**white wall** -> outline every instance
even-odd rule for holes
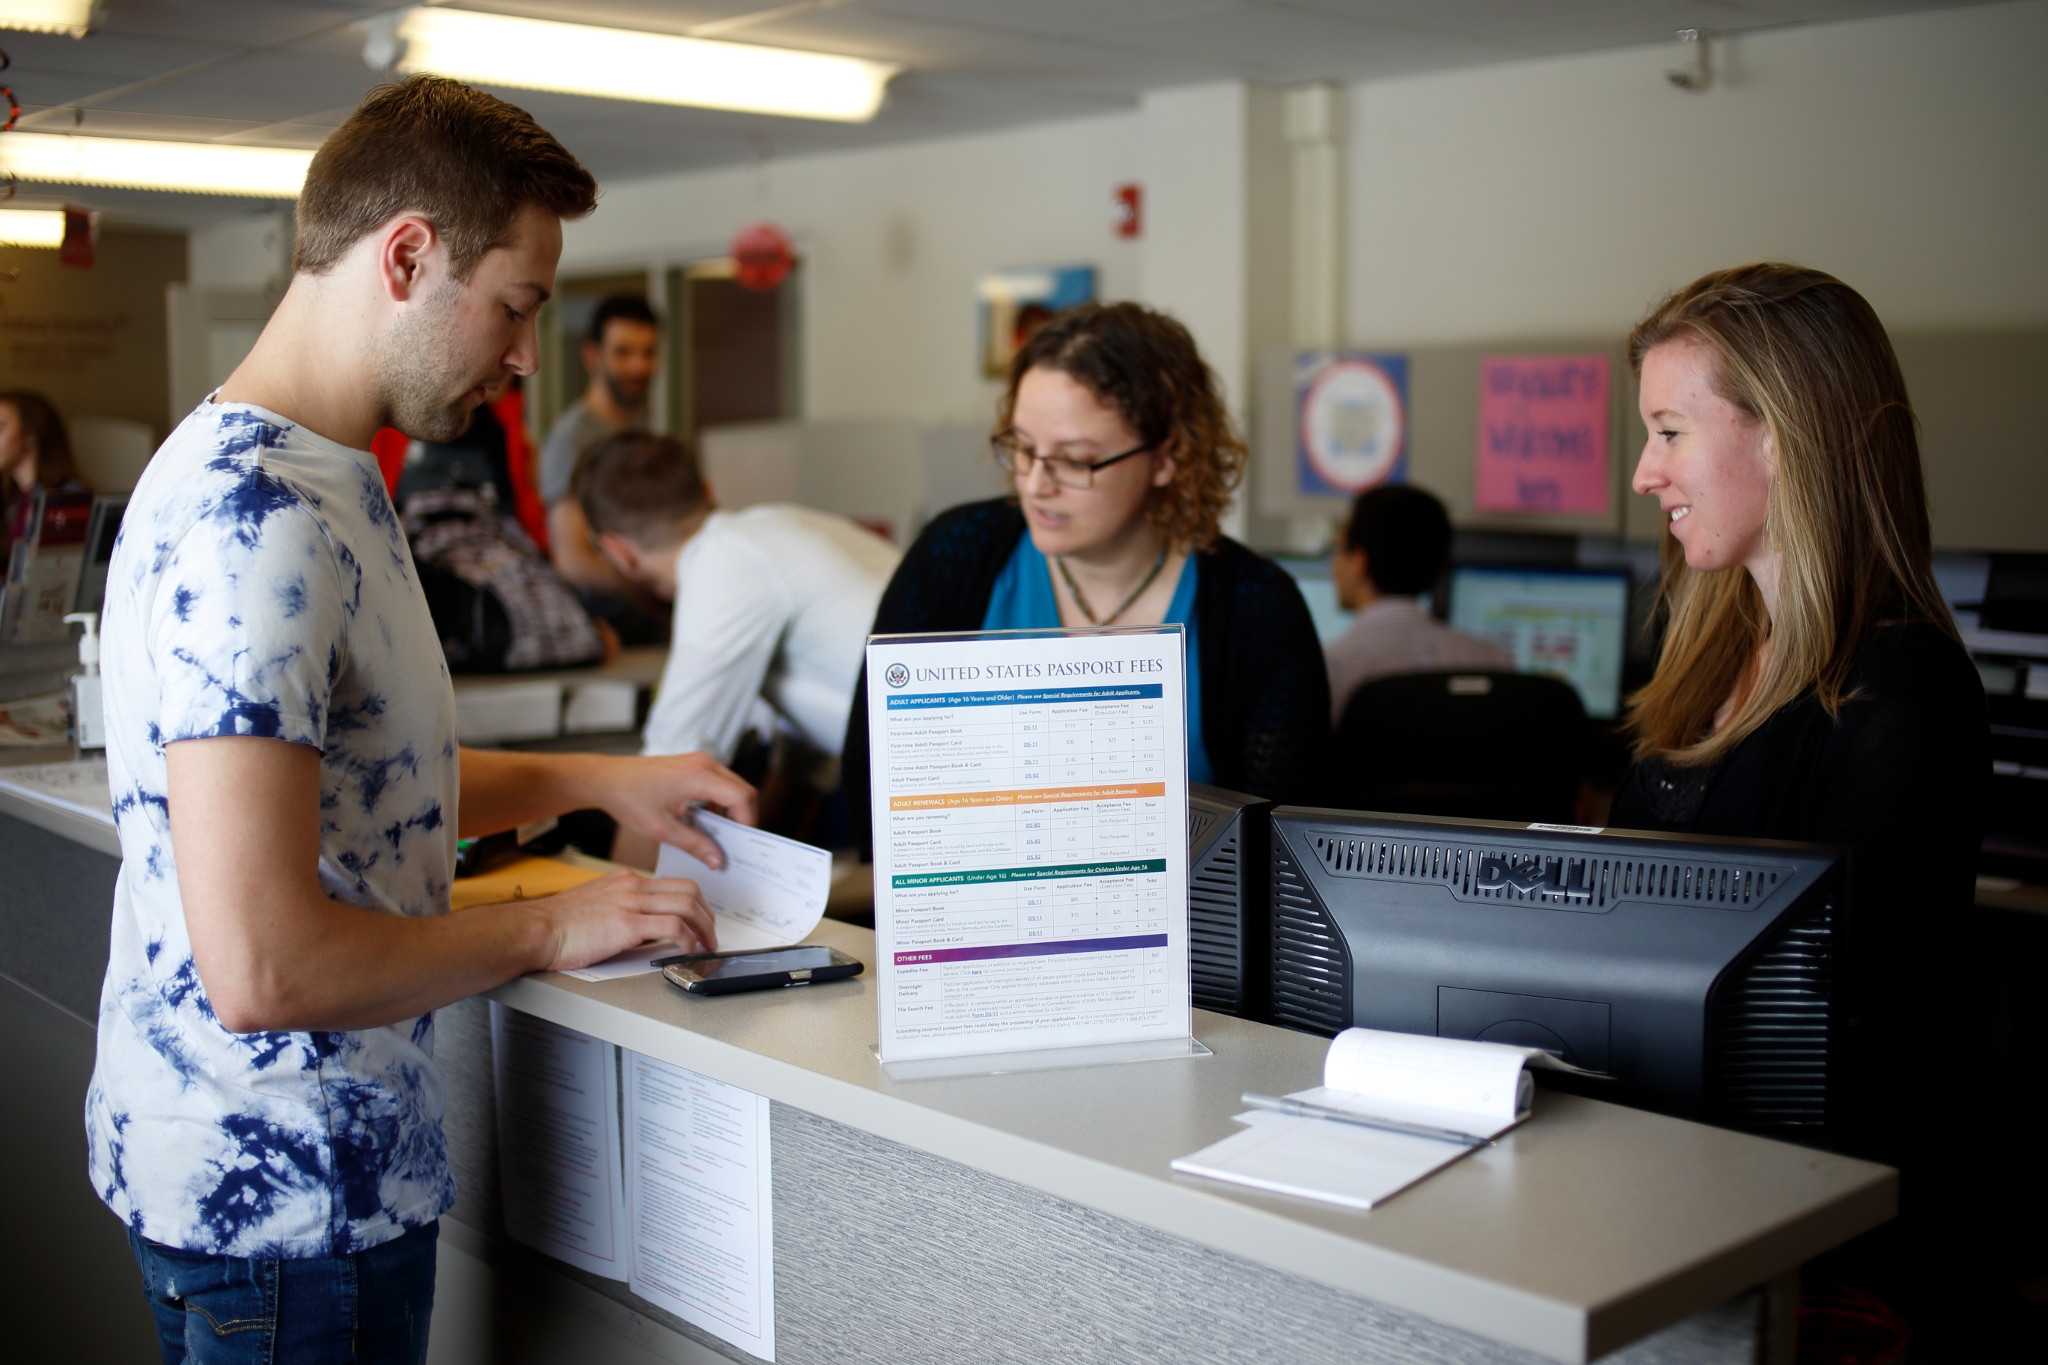
[[[1787,259],[1833,272],[1866,294],[1892,331],[2038,326],[2048,318],[2048,5],[2035,1],[1765,32],[1718,43],[1716,82],[1703,96],[1672,88],[1662,73],[1683,61],[1678,44],[1355,85],[1349,94],[1347,332],[1355,343],[1399,346],[1533,336],[1622,334],[1653,299],[1709,270],[1759,258]]]
[[[1138,285],[1138,247],[1113,235],[1110,216],[1114,186],[1140,177],[1141,147],[1136,113],[868,151],[773,161],[765,171],[752,167],[607,184],[596,214],[567,228],[562,272],[722,254],[739,227],[772,219],[795,237],[800,257],[805,417],[825,420],[890,416],[934,423],[987,423],[997,385],[978,376],[976,278],[991,269],[1020,265],[1095,264],[1104,297],[1131,297]]]

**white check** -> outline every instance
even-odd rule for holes
[[[722,950],[771,947],[800,942],[814,930],[822,917],[831,887],[831,856],[826,850],[740,824],[702,809],[693,816],[697,828],[712,838],[725,855],[726,867],[714,870],[688,852],[672,846],[662,846],[655,875],[664,878],[685,878],[695,881],[715,915],[718,946]],[[650,971],[652,960],[679,952],[673,943],[630,951],[599,964],[565,973],[585,981],[603,981]]]

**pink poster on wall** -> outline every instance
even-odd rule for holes
[[[1610,508],[1610,361],[1605,354],[1491,356],[1482,361],[1475,492],[1476,507],[1482,511],[1606,514]]]

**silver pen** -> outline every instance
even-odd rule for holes
[[[1296,1099],[1246,1092],[1241,1095],[1241,1102],[1253,1108],[1294,1116],[1322,1119],[1406,1135],[1450,1142],[1469,1149],[1493,1145],[1493,1140],[1458,1131],[1408,1123],[1360,1114],[1353,1111]]]

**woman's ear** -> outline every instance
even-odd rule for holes
[[[1156,453],[1151,482],[1152,486],[1163,488],[1171,485],[1177,476],[1180,462],[1178,457],[1179,439],[1175,437],[1162,442]]]

